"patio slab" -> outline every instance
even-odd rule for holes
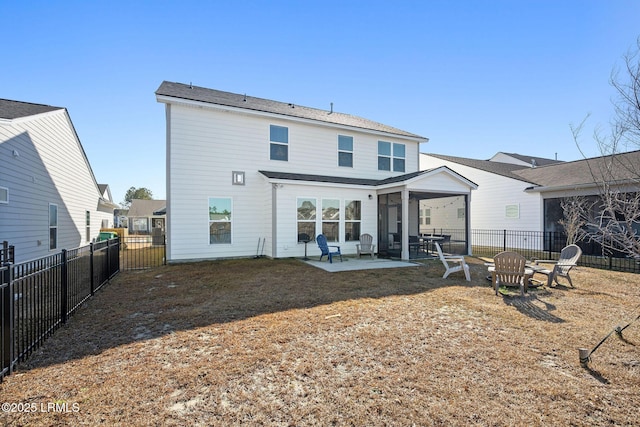
[[[333,263],[329,263],[328,260],[319,261],[316,259],[306,261],[301,260],[309,265],[322,269],[329,272],[337,272],[372,269],[391,268],[414,267],[420,266],[423,264],[397,260],[374,258],[376,259],[366,258],[349,258],[343,256],[343,261],[341,262],[338,257]]]

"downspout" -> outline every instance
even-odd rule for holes
[[[166,248],[165,263],[170,263],[172,256],[172,242],[173,240],[171,236],[172,229],[171,220],[172,219],[171,212],[171,203],[172,199],[171,184],[171,169],[170,165],[171,161],[171,104],[167,103],[165,108],[166,120],[166,154],[165,158],[166,166],[166,228],[165,236]]]

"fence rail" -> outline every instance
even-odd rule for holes
[[[59,253],[38,259],[17,264],[3,263],[0,269],[0,302],[1,306],[0,353],[0,380],[12,372],[16,364],[23,361],[74,314],[81,304],[85,301],[120,271],[120,243],[118,239],[113,239],[70,250],[63,250]]]

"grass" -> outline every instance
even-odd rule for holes
[[[469,258],[473,282],[465,282],[461,273],[442,280],[443,265],[429,261],[418,267],[329,273],[294,260],[249,259],[174,265],[122,273],[79,310],[75,317],[0,386],[1,401],[13,403],[35,403],[38,408],[51,402],[68,404],[69,412],[3,413],[0,420],[7,425],[264,425],[289,426],[312,425],[637,425],[640,402],[640,320],[624,330],[621,338],[614,334],[595,351],[587,368],[579,364],[578,347],[592,348],[617,325],[624,326],[639,313],[640,287],[637,275],[582,268],[571,274],[576,287],[538,287],[522,298],[516,293],[496,296],[485,278],[486,268],[479,259]]]

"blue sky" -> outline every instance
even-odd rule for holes
[[[429,138],[422,151],[488,160],[498,151],[570,160],[583,158],[571,135],[570,124],[577,124],[591,114],[579,145],[587,156],[599,155],[590,133],[598,126],[605,128],[612,115],[610,76],[640,35],[640,2],[635,0],[529,1],[502,0],[382,1],[32,1],[0,0],[0,36],[4,43],[0,74],[0,97],[67,108],[99,183],[109,183],[115,202],[121,202],[128,187],[148,187],[157,199],[165,198],[165,122],[163,105],[156,102],[154,93],[163,79],[318,108],[328,108],[333,101],[335,110],[382,122]]]

